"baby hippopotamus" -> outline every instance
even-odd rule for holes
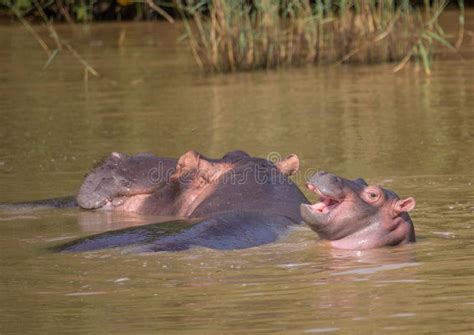
[[[411,242],[415,242],[415,233],[412,221],[408,214],[415,206],[415,200],[411,197],[402,200],[394,192],[375,185],[369,185],[362,179],[350,180],[325,172],[319,172],[311,178],[306,185],[308,189],[320,196],[320,201],[312,205],[302,203],[300,208],[303,221],[324,240],[328,240],[332,246],[344,249],[368,249],[386,246],[393,246]]]

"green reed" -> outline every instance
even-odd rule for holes
[[[409,0],[116,0],[110,3],[99,0],[0,0],[0,14],[6,10],[23,23],[50,56],[47,66],[62,46],[53,26],[54,21],[63,20],[71,23],[98,20],[103,13],[113,11],[118,21],[126,10],[134,9],[131,14],[134,19],[148,19],[160,17],[172,23],[174,19],[166,10],[177,9],[181,16],[192,53],[198,65],[205,70],[222,72],[317,64],[399,62],[393,71],[398,71],[414,61],[425,73],[430,74],[433,55],[440,46],[455,50],[460,48],[464,34],[464,4],[462,0],[457,1],[459,9],[459,32],[453,48],[438,21],[449,0],[425,0],[422,6],[412,6]],[[35,19],[47,24],[56,45],[55,51],[50,51],[28,22]],[[118,7],[110,8],[101,4],[114,3]],[[89,65],[85,73],[95,74]],[[93,5],[99,14],[93,15]]]
[[[83,68],[84,74],[84,81],[87,86],[89,74],[99,78],[99,73],[72,47],[70,43],[62,39],[54,27],[52,20],[48,18],[43,7],[38,0],[31,0],[31,3],[36,11],[41,20],[48,30],[48,39],[44,39],[30,22],[24,18],[24,14],[18,8],[18,7],[10,3],[6,3],[10,10],[39,44],[48,57],[43,69],[47,69],[59,53],[65,50],[69,51],[72,55]]]
[[[420,64],[426,74],[430,73],[432,58],[437,46],[442,46],[453,49],[439,23],[438,18],[448,4],[446,0],[425,0],[424,5],[420,7],[413,7],[408,0],[397,1],[393,0],[255,0],[251,2],[244,0],[177,0],[177,5],[182,15],[188,41],[197,64],[204,69],[218,72],[274,68],[282,66],[297,66],[311,64],[399,62],[394,70],[398,71],[411,61]]]

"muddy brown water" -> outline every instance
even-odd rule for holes
[[[48,58],[22,27],[0,26],[0,202],[22,201],[73,194],[93,163],[111,151],[146,152],[175,157],[191,148],[215,158],[230,150],[241,149],[262,157],[299,153],[303,171],[295,179],[302,186],[305,175],[320,168],[352,178],[360,176],[393,189],[403,196],[414,196],[418,203],[413,215],[419,242],[408,246],[367,251],[344,251],[327,248],[307,227],[297,228],[279,242],[246,250],[220,251],[198,248],[182,252],[133,255],[114,250],[75,254],[52,254],[46,248],[75,237],[150,221],[154,218],[73,210],[0,212],[0,334],[104,333],[125,334],[315,333],[356,334],[471,334],[474,330],[474,86],[473,35],[466,34],[463,62],[455,56],[435,63],[431,78],[410,70],[392,74],[393,65],[311,68],[224,75],[201,75],[184,45],[175,42],[181,31],[164,24],[129,23],[123,24],[97,24],[76,35],[68,26],[58,26],[59,33],[70,41],[101,74],[101,79],[91,78],[85,87],[82,69],[72,56],[63,51],[45,72],[40,70]],[[122,47],[118,46],[119,35],[125,34]]]

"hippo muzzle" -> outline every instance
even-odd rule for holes
[[[303,220],[310,226],[310,228],[319,234],[322,239],[333,239],[334,228],[327,225],[330,225],[333,218],[332,213],[346,200],[347,192],[347,182],[355,184],[351,185],[354,190],[360,188],[360,187],[357,181],[351,182],[335,175],[325,172],[318,172],[306,183],[306,187],[312,192],[317,194],[321,200],[311,205],[305,204],[301,204],[300,209]]]

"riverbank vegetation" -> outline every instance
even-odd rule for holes
[[[288,0],[284,1],[264,0],[255,1],[251,4],[244,0],[214,0],[205,7],[203,2],[189,0],[185,3],[179,2],[190,46],[197,63],[202,68],[214,71],[230,71],[312,64],[365,63],[398,62],[394,70],[398,71],[411,60],[421,65],[426,74],[430,73],[431,61],[437,47],[456,48],[448,40],[438,20],[448,3],[442,0],[427,1],[421,6],[414,7],[407,1],[382,0],[378,1],[356,0],[351,1],[343,0],[336,1],[322,0]],[[461,13],[460,18],[462,23],[463,2],[460,2]],[[460,44],[461,33],[455,45]]]
[[[140,1],[126,0],[93,1],[85,0],[0,0],[0,4],[21,21],[35,34],[28,22],[35,17],[46,23],[54,36],[53,20],[62,20],[70,22],[125,18],[129,16],[140,19],[163,18],[173,23],[177,17],[181,18],[185,29],[184,36],[199,67],[206,71],[227,72],[314,64],[327,65],[346,63],[366,63],[395,62],[394,72],[413,62],[429,74],[433,57],[439,48],[455,50],[460,46],[463,38],[464,16],[464,2],[460,0],[453,3],[459,9],[459,33],[455,36],[447,36],[439,22],[439,18],[449,3],[447,0],[424,0],[421,4],[403,0],[179,0],[156,2],[149,0]]]

